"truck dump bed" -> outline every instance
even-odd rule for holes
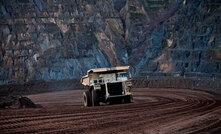
[[[90,82],[89,75],[91,73],[102,73],[114,71],[120,71],[129,70],[129,66],[117,66],[119,67],[104,68],[91,69],[87,71],[87,75],[83,76],[81,79],[81,83],[86,86],[89,86]]]

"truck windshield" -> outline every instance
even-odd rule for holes
[[[118,74],[118,77],[127,77],[127,74],[125,73],[122,73]]]

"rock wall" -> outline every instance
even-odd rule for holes
[[[221,6],[221,2],[213,0],[209,1],[181,1],[174,5],[167,14],[164,14],[162,18],[159,19],[158,24],[153,29],[150,33],[148,37],[151,40],[145,45],[151,47],[147,48],[145,54],[147,57],[142,65],[138,71],[140,75],[162,75],[183,76],[195,76],[220,77],[221,71],[221,39],[220,15],[221,11],[220,6]],[[155,74],[151,72],[157,72],[160,74]],[[151,51],[153,54],[149,55]]]
[[[133,76],[147,76],[151,75],[158,76],[192,76],[221,77],[221,29],[220,20],[221,10],[220,8],[221,4],[219,0],[204,0],[200,1],[182,0],[0,0],[0,84],[19,82],[25,82],[33,80],[67,79],[78,78],[85,74],[88,69],[100,67],[105,67],[123,65],[130,65]]]

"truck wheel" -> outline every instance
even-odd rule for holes
[[[131,98],[130,94],[128,97],[127,95],[124,99],[124,103],[131,103],[132,96]]]
[[[84,102],[84,106],[88,106],[87,107],[91,106],[92,102],[91,104],[91,97],[89,91],[85,91],[83,94]]]
[[[97,91],[96,90],[92,90],[92,102],[93,106],[99,106],[99,95]]]

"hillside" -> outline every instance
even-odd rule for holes
[[[93,68],[123,65],[130,65],[133,77],[142,76],[181,76],[190,77],[194,76],[207,77],[221,77],[221,27],[220,23],[221,15],[221,2],[218,0],[204,0],[200,1],[184,0],[66,0],[62,1],[50,0],[0,0],[0,56],[0,84],[19,82],[25,82],[33,80],[69,79],[78,78],[85,74],[87,70]]]

